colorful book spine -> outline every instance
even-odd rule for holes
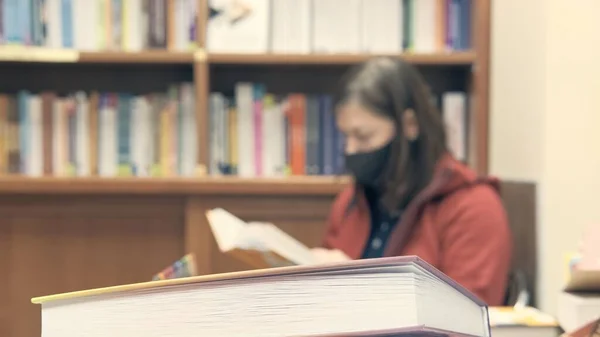
[[[175,262],[171,265],[161,271],[152,278],[153,281],[172,279],[188,277],[195,276],[197,275],[196,267],[195,254],[188,254],[183,257]]]

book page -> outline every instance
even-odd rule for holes
[[[237,246],[237,242],[242,240],[239,236],[243,235],[244,229],[247,225],[246,223],[223,209],[217,208],[206,212],[207,219],[220,250],[223,252],[233,249]]]
[[[207,212],[207,218],[220,250],[225,253],[235,250],[263,252],[267,253],[271,252],[290,262],[289,264],[301,265],[314,264],[316,261],[310,249],[300,242],[272,224],[256,222],[247,223],[236,217],[223,209],[218,208]]]
[[[261,236],[270,249],[271,250],[294,263],[298,265],[307,265],[316,263],[315,259],[309,248],[274,225],[267,223],[261,223]]]

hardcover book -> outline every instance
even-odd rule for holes
[[[318,266],[294,266],[157,281],[34,298],[32,302],[41,305],[42,333],[43,337],[166,337],[212,336],[217,337],[343,336],[490,336],[488,309],[484,303],[445,275],[417,257],[393,257],[387,258],[362,260]]]

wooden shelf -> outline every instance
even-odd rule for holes
[[[20,194],[25,195],[63,195],[67,194],[84,195],[232,195],[311,195],[335,195],[350,182],[347,177],[289,177],[278,179],[270,179],[264,178],[248,179],[232,177],[182,178],[37,178],[15,177],[1,177],[0,182],[0,195]]]
[[[318,54],[208,54],[208,60],[209,64],[245,64],[268,65],[272,64],[309,65],[349,65],[363,62],[376,55],[364,54],[338,54],[334,55]],[[423,54],[408,54],[386,55],[391,56],[400,57],[413,64],[428,65],[468,65],[474,63],[477,55],[473,52],[461,52],[457,53]]]
[[[66,49],[54,49],[25,46],[0,46],[0,62],[63,63],[79,63],[148,64],[189,64],[206,61],[210,64],[246,64],[267,65],[271,64],[310,65],[349,65],[362,62],[374,56],[369,54],[229,54],[206,54],[202,51],[194,52],[185,52],[161,50],[154,50],[135,52],[108,51],[104,52],[84,52]],[[427,65],[468,65],[475,62],[477,55],[473,52],[458,52],[456,53],[419,54],[404,54],[390,55],[402,58],[414,64]]]
[[[154,50],[135,52],[108,51],[104,52],[86,52],[69,49],[56,49],[40,47],[12,45],[0,46],[0,62],[41,63],[103,63],[126,64],[138,63],[157,64],[191,64],[194,60],[194,52],[185,52],[161,50]]]
[[[128,64],[135,63],[158,64],[192,64],[194,57],[194,52],[179,52],[155,50],[153,51],[131,52],[81,52],[79,58],[78,62],[83,63],[105,63]]]

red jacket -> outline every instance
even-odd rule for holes
[[[509,271],[512,247],[511,236],[506,215],[498,193],[498,181],[491,178],[478,178],[474,172],[448,155],[438,162],[434,176],[430,183],[408,206],[403,213],[400,222],[392,232],[385,250],[385,256],[416,255],[428,262],[468,289],[490,305],[501,305],[504,299]],[[367,244],[370,232],[370,217],[369,210],[365,197],[360,195],[357,203],[350,206],[355,189],[351,186],[342,191],[337,197],[332,207],[323,247],[341,250],[354,260],[360,258]]]

